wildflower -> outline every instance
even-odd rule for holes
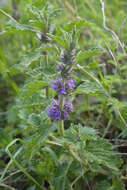
[[[65,119],[68,119],[69,118],[69,114],[67,113],[75,111],[74,110],[73,105],[72,107],[72,103],[69,102],[69,98],[65,103],[64,101],[64,105],[62,113],[63,113]]]
[[[74,110],[73,105],[72,107],[72,102],[69,102],[69,98],[64,104],[64,110],[73,112]]]
[[[71,92],[74,90],[76,81],[75,81],[70,77],[72,74],[73,68],[76,61],[75,51],[74,46],[75,46],[74,42],[71,42],[70,45],[69,49],[65,51],[64,52],[61,58],[61,62],[63,62],[59,65],[59,69],[61,74],[61,78],[55,78],[57,79],[53,82],[51,87],[56,91],[58,96],[58,100],[52,104],[52,105],[49,111],[49,117],[55,120],[61,120],[68,119],[69,117],[69,113],[73,111],[74,110],[71,102],[69,102],[69,99],[66,102],[65,99],[62,97],[66,97],[65,96],[69,98],[70,93]],[[60,126],[62,126],[61,124]]]
[[[66,88],[65,90],[65,85],[63,83],[60,91],[60,94],[66,95],[67,93]]]
[[[73,91],[74,87],[75,89],[75,84],[76,82],[71,78],[68,80],[67,80],[65,84],[63,82],[61,78],[56,78],[56,82],[55,80],[52,84],[52,88],[57,92],[59,93],[57,94],[61,94],[64,95],[69,94],[70,91]]]
[[[61,112],[59,108],[59,103],[58,102],[54,102],[51,107],[51,109],[47,112],[49,113],[49,117],[56,120],[62,120]]]
[[[47,112],[49,113],[49,117],[55,120],[59,120],[68,119],[69,117],[69,112],[73,112],[74,110],[72,105],[73,104],[68,101],[70,100],[68,100],[64,102],[63,108],[61,111],[60,109],[58,100],[56,103],[56,101],[52,104],[51,109]]]
[[[64,94],[63,95],[67,94],[66,90],[65,89],[65,85],[61,83],[63,83],[63,82],[61,78],[56,78],[56,81],[53,82],[52,85],[53,83],[52,87],[54,90],[60,94]]]
[[[67,81],[66,85],[69,90],[73,90],[75,87],[75,85],[76,81],[75,81],[71,78]]]

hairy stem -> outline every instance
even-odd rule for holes
[[[46,90],[46,96],[48,100],[49,97],[49,87],[47,85]],[[48,69],[48,56],[47,51],[45,56],[46,62],[46,66]]]
[[[59,128],[60,136],[64,136],[64,120],[61,120],[59,124]]]
[[[64,136],[64,120],[61,120],[59,123],[59,131],[61,136]],[[64,98],[62,94],[60,97],[60,111],[64,110],[63,109],[63,102]]]

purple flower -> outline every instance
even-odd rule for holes
[[[65,120],[66,119],[70,118],[69,117],[68,111],[69,112],[73,112],[74,110],[74,109],[71,102],[69,102],[69,98],[64,104],[63,112]]]
[[[60,94],[66,95],[67,93],[65,87],[65,85],[63,84],[60,90]]]
[[[74,110],[73,105],[72,107],[72,102],[69,102],[69,98],[64,104],[64,108],[66,111],[70,111],[73,112]]]
[[[47,112],[49,113],[49,117],[55,120],[59,120],[68,119],[69,118],[69,114],[67,113],[72,112],[74,111],[71,101],[70,103],[68,99],[67,101],[65,101],[63,106],[63,110],[60,110],[59,103],[60,102],[54,102],[51,107],[51,109]]]
[[[68,80],[67,80],[65,84],[63,82],[61,78],[56,78],[56,82],[55,80],[52,84],[52,87],[54,90],[60,94],[65,95],[67,94],[75,88],[75,84],[76,82],[71,78]]]
[[[59,103],[58,102],[54,102],[51,107],[51,109],[47,112],[49,113],[49,117],[56,120],[62,120],[61,110],[60,112],[59,107]]]
[[[63,115],[65,119],[68,119],[69,117],[69,115],[67,111],[65,110],[63,110]]]
[[[66,84],[69,90],[73,90],[75,87],[76,80],[75,82],[71,77],[67,82]]]
[[[52,82],[52,86],[51,86],[54,90],[58,92],[61,87],[62,81],[62,79],[60,78],[56,78],[56,81]]]
[[[56,81],[53,82],[51,87],[57,92],[60,94],[64,94],[63,95],[67,94],[65,87],[65,85],[61,82],[63,82],[61,78],[56,78]]]

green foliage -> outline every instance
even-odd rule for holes
[[[14,0],[8,1],[4,4],[0,3],[0,19],[1,23],[0,30],[0,92],[0,185],[0,189],[4,188],[16,189],[37,190],[41,189],[46,190],[81,190],[85,189],[98,190],[124,190],[127,188],[126,183],[126,155],[127,119],[127,105],[126,101],[127,97],[126,77],[127,73],[126,58],[127,29],[126,24],[126,2],[117,0],[108,2],[104,2],[104,8],[101,0],[99,1],[88,0],[82,1],[71,0],[67,1],[55,0],[48,1],[44,0]],[[51,105],[52,99],[56,99],[56,94],[51,87],[52,81],[61,75],[58,68],[62,57],[65,52],[70,51],[69,46],[73,40],[75,44],[74,55],[75,61],[73,68],[74,72],[72,76],[76,82],[76,87],[74,92],[70,93],[71,99],[74,106],[74,110],[69,119],[64,121],[64,136],[60,135],[59,122],[52,121],[49,117],[48,111]]]
[[[102,54],[102,52],[98,50],[94,49],[96,50],[92,50],[87,52],[80,52],[77,58],[78,63],[79,63],[85,60],[86,59],[93,57],[91,56]]]

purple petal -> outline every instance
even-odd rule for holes
[[[61,90],[60,89],[60,94],[66,95],[67,93],[65,87],[65,85],[63,83]]]

